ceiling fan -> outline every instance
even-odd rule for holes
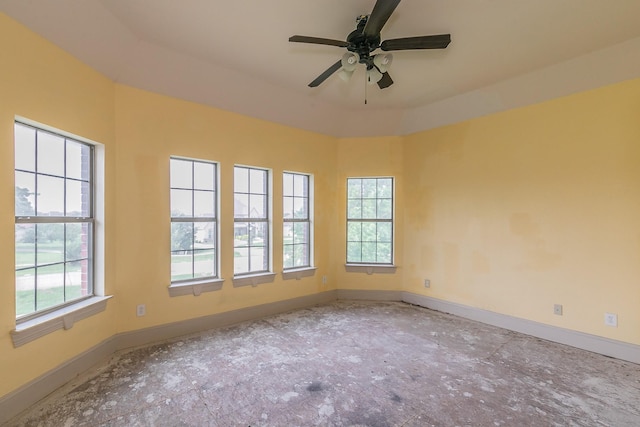
[[[400,38],[381,41],[381,31],[384,26],[400,2],[400,0],[377,0],[370,15],[362,15],[356,18],[357,28],[348,35],[346,41],[297,35],[288,38],[290,42],[307,43],[342,47],[348,50],[341,59],[332,65],[307,86],[312,87],[317,87],[333,74],[339,70],[340,77],[346,80],[352,75],[358,63],[365,64],[367,81],[370,84],[377,83],[381,90],[388,87],[394,83],[389,74],[388,69],[393,59],[392,54],[372,54],[378,47],[383,51],[394,51],[420,49],[443,49],[447,47],[451,40],[450,34],[431,35],[414,37]]]

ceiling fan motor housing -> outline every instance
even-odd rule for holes
[[[349,51],[357,53],[360,59],[359,62],[369,66],[372,64],[372,60],[370,56],[370,53],[377,49],[380,45],[381,38],[379,33],[375,37],[367,36],[363,32],[369,17],[369,15],[362,15],[357,18],[357,28],[348,35],[346,40],[350,45],[346,47]]]

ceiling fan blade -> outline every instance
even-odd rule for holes
[[[362,34],[368,37],[375,37],[379,35],[381,30],[384,26],[391,15],[400,2],[400,0],[377,0],[377,1],[368,19]]]
[[[336,40],[323,38],[311,37],[307,36],[295,35],[289,38],[289,42],[308,43],[312,44],[331,45],[329,46],[346,47],[350,45],[345,41]]]
[[[393,39],[383,41],[379,47],[384,51],[402,50],[423,49],[443,49],[447,47],[451,41],[451,34],[442,34],[440,35],[436,35],[413,37]]]
[[[384,89],[392,85],[394,82],[390,76],[388,72],[384,72],[381,79],[377,83],[380,89]]]
[[[339,60],[331,66],[321,74],[307,86],[311,87],[316,87],[318,86],[334,73],[339,70],[342,66],[342,60]]]

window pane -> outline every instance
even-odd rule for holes
[[[377,241],[382,242],[391,242],[392,232],[392,225],[389,221],[388,223],[377,223]]]
[[[249,203],[250,209],[249,214],[250,218],[266,218],[266,204],[267,200],[266,196],[261,195],[257,195],[251,194],[250,197],[250,205]]]
[[[307,207],[307,199],[303,198],[296,197],[294,200],[294,217],[297,219],[304,219],[308,218]]]
[[[373,219],[377,218],[377,206],[376,199],[362,199],[362,218],[369,219]]]
[[[284,197],[283,200],[283,217],[286,218],[293,218],[294,216],[294,207],[293,198],[291,197]]]
[[[192,161],[176,159],[171,158],[170,161],[170,187],[175,188],[186,188],[190,189],[193,188],[192,171]]]
[[[37,162],[38,173],[54,175],[64,177],[65,155],[64,138],[48,133],[49,132],[38,131],[37,148]]]
[[[294,246],[295,250],[294,256],[296,260],[294,261],[295,267],[305,267],[310,265],[308,245],[304,244]]]
[[[36,310],[35,303],[35,269],[16,271],[16,316],[20,316],[31,313]]]
[[[363,179],[362,182],[363,184],[362,197],[367,198],[374,198],[376,197],[377,189],[377,180],[375,179]]]
[[[283,236],[284,242],[285,244],[289,244],[293,243],[293,223],[289,222],[285,222],[283,225]]]
[[[381,263],[391,263],[391,244],[389,243],[379,243],[377,246],[377,251],[376,262]]]
[[[248,244],[249,228],[249,224],[245,222],[234,223],[234,246],[236,247],[247,246]]]
[[[194,225],[195,240],[194,249],[211,249],[215,248],[216,237],[215,232],[215,222],[195,222]]]
[[[366,262],[375,263],[377,260],[377,244],[374,242],[362,242],[362,262]]]
[[[376,219],[392,219],[392,203],[391,199],[379,199],[377,202],[377,214]]]
[[[347,247],[347,262],[360,262],[362,261],[361,254],[361,243],[359,242],[348,242]]]
[[[36,225],[37,247],[37,264],[39,265],[64,262],[65,258],[64,254],[65,240],[64,224],[58,223],[46,223]]]
[[[64,264],[57,264],[55,265],[47,266],[38,268],[37,273],[37,289],[36,302],[38,310],[42,310],[65,302],[64,291]]]
[[[36,197],[37,209],[37,215],[42,216],[63,216],[64,212],[64,179],[62,178],[39,175],[37,177],[37,193]]]
[[[15,246],[15,261],[16,269],[20,269],[35,266],[36,258],[35,230],[36,228],[35,224],[15,224],[15,237],[16,241]]]
[[[347,228],[347,240],[353,242],[362,240],[361,239],[361,233],[362,223],[358,222],[349,222]]]
[[[89,201],[90,195],[89,183],[82,181],[66,180],[66,213],[65,211],[66,216],[81,217],[88,217],[90,213],[89,210],[90,205]]]
[[[293,268],[294,266],[294,246],[292,245],[285,245],[283,248],[283,268],[287,269],[288,268]]]
[[[234,171],[234,191],[240,193],[249,193],[249,169],[235,166]]]
[[[375,242],[376,240],[377,230],[376,223],[366,222],[367,223],[362,223],[362,235],[361,240],[364,242]]]
[[[86,223],[65,224],[66,231],[65,242],[66,242],[65,251],[65,258],[67,261],[74,260],[85,260],[89,258],[91,241],[90,243],[90,231],[91,225]]]
[[[393,188],[392,179],[388,178],[382,178],[377,180],[377,198],[392,198],[392,192]]]
[[[35,216],[35,174],[22,172],[15,172],[15,216]]]
[[[194,278],[211,277],[215,275],[215,252],[212,248],[208,250],[199,250],[194,253]]]
[[[361,188],[362,184],[362,180],[360,179],[353,179],[353,178],[348,180],[348,198],[361,198],[362,196],[362,190]]]
[[[358,219],[362,218],[362,201],[359,199],[352,199],[348,200],[348,208],[347,214],[348,218],[353,219]]]
[[[35,144],[35,135],[36,131],[33,128],[16,123],[14,127],[15,143],[15,168],[35,172],[35,161],[36,157]]]
[[[171,222],[171,251],[187,251],[193,249],[194,231],[193,222]]]
[[[298,244],[299,243],[308,243],[308,223],[302,222],[300,223],[295,223],[294,226],[294,243]]]
[[[268,268],[267,250],[266,247],[251,247],[250,250],[250,269],[249,271],[253,272],[266,271]]]
[[[250,223],[249,228],[249,246],[266,246],[268,234],[267,236],[267,223],[257,223],[253,222],[255,223]]]
[[[78,264],[80,269],[80,279],[81,293],[80,291],[82,297],[92,295],[94,290],[93,285],[91,281],[90,269],[90,260],[86,259],[81,260],[75,264]],[[77,283],[77,281],[73,283]],[[77,274],[77,272],[74,273]]]
[[[86,295],[86,291],[83,290],[82,281],[82,262],[78,261],[74,262],[66,263],[66,268],[65,277],[66,281],[65,286],[65,301],[77,299]]]
[[[308,184],[307,186],[308,177],[304,175],[296,174],[294,178],[294,192],[295,196],[301,197],[305,197],[307,196],[307,192]]]
[[[215,217],[215,208],[214,193],[210,191],[194,191],[194,217]]]
[[[261,194],[266,194],[266,171],[262,170],[252,169],[250,171],[250,192],[256,194],[254,193]]]
[[[90,147],[86,145],[67,140],[66,149],[66,159],[67,157],[66,174],[67,177],[81,180],[89,180],[90,166]]]
[[[248,264],[249,256],[248,258],[249,251],[247,247],[236,247],[234,250],[234,274],[241,274],[249,272],[249,262]]]
[[[234,214],[235,218],[249,218],[249,198],[248,194],[234,194]]]
[[[191,251],[178,251],[171,253],[171,281],[187,280],[193,278],[193,272],[192,274],[193,264],[193,255]]]
[[[289,173],[284,173],[283,176],[283,195],[286,196],[293,196],[294,194],[294,185],[293,183],[294,179],[294,175]]]
[[[200,162],[194,162],[194,188],[202,190],[214,190],[214,177],[215,167],[213,164],[209,164]]]
[[[193,193],[191,190],[187,190],[171,189],[171,216],[175,217],[186,216],[190,217],[193,216],[193,201],[192,199]]]

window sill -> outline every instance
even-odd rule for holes
[[[390,264],[345,264],[345,268],[346,272],[365,273],[369,275],[374,274],[395,274],[397,266]]]
[[[16,327],[11,333],[14,347],[18,347],[28,343],[57,330],[62,329],[66,330],[71,329],[76,322],[99,313],[105,310],[108,300],[112,296],[95,296],[36,318],[19,324]]]
[[[221,290],[225,279],[210,279],[208,280],[196,281],[174,284],[170,285],[168,289],[170,297],[174,297],[188,295],[198,296],[204,292],[211,292]]]
[[[309,277],[314,275],[317,268],[315,267],[304,267],[306,268],[301,268],[285,270],[281,273],[284,280],[288,280],[292,279],[299,280],[303,277]]]
[[[242,276],[237,276],[233,278],[233,286],[235,287],[250,286],[255,287],[260,284],[267,283],[271,283],[274,281],[276,274],[269,272],[264,273]]]

